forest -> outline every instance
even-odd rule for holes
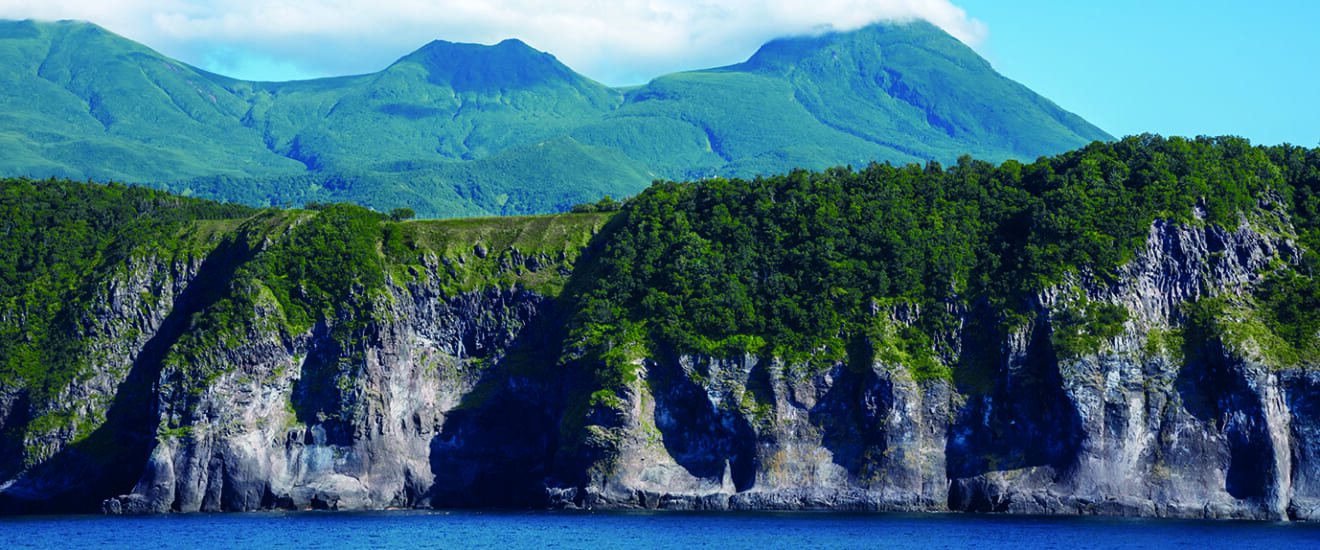
[[[886,350],[915,365],[918,376],[948,378],[950,366],[937,338],[960,307],[994,311],[996,334],[1029,317],[1027,297],[1078,271],[1109,278],[1143,245],[1152,220],[1233,227],[1263,210],[1284,209],[1298,243],[1307,251],[1301,265],[1279,265],[1254,289],[1255,308],[1296,358],[1315,358],[1320,327],[1320,288],[1314,273],[1320,241],[1320,150],[1290,146],[1258,147],[1234,137],[1184,139],[1144,135],[1101,143],[1027,164],[1011,160],[996,165],[964,156],[948,167],[936,163],[836,168],[746,179],[714,178],[687,182],[657,181],[637,196],[577,206],[574,211],[615,217],[587,246],[600,251],[576,269],[584,275],[558,298],[572,310],[567,328],[578,352],[600,360],[603,385],[621,376],[620,361],[638,353],[690,352],[843,359],[860,343],[882,337],[892,344]],[[396,267],[416,262],[426,248],[418,242],[419,229],[438,222],[413,219],[406,208],[386,214],[347,204],[308,203],[306,210],[260,209],[189,198],[136,186],[21,179],[3,179],[4,231],[0,241],[0,383],[20,383],[37,399],[66,384],[78,367],[80,330],[92,305],[85,302],[112,269],[126,269],[136,252],[185,258],[223,242],[252,248],[271,235],[252,229],[264,223],[285,235],[232,274],[249,282],[228,285],[230,295],[194,321],[196,330],[223,333],[256,313],[241,288],[265,287],[283,309],[291,330],[304,330],[321,320],[351,317],[355,296],[387,283]],[[1085,353],[1120,328],[1128,313],[1114,306],[1082,306],[1057,320],[1055,344],[1061,357]],[[902,303],[921,313],[917,322],[893,334],[878,333],[875,311]],[[1216,302],[1188,305],[1187,316],[1213,331]]]
[[[930,335],[947,331],[957,308],[984,308],[1000,321],[983,329],[999,335],[1032,314],[1026,299],[1074,271],[1109,277],[1143,245],[1154,219],[1235,227],[1262,209],[1286,209],[1305,254],[1301,266],[1279,266],[1257,286],[1255,296],[1267,326],[1289,343],[1289,357],[1316,357],[1316,334],[1320,327],[1320,289],[1314,276],[1320,230],[1320,150],[1290,146],[1256,147],[1237,137],[1182,139],[1142,134],[1114,142],[1095,142],[1084,148],[1027,164],[1011,160],[997,165],[962,156],[953,166],[872,164],[857,171],[847,167],[750,179],[710,179],[697,182],[658,182],[626,203],[624,223],[610,238],[597,285],[580,298],[576,320],[579,337],[605,350],[620,342],[638,343],[652,353],[670,351],[796,357],[817,354],[829,361],[844,359],[853,344],[877,341],[875,310],[904,302],[922,313],[917,323],[887,337],[893,352],[917,367],[917,376],[948,377],[951,373],[932,358],[949,354]],[[1117,335],[1128,313],[1115,306],[1080,307],[1056,319],[1055,348],[1062,358],[1094,350],[1101,340]]]

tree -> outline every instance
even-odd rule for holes
[[[400,208],[395,208],[389,211],[389,219],[394,222],[401,222],[415,217],[415,211],[409,208],[404,207]]]

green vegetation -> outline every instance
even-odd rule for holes
[[[247,217],[256,211],[248,207],[180,197],[141,187],[76,183],[65,180],[34,180],[21,179],[0,179],[0,211],[4,211],[4,230],[0,242],[0,346],[0,385],[21,385],[39,402],[58,392],[79,372],[83,358],[83,330],[89,310],[106,306],[95,303],[97,286],[120,271],[133,269],[131,260],[144,255],[159,255],[168,258],[204,253],[210,245],[212,223],[202,221]]]
[[[897,326],[877,321],[874,326],[877,330],[863,332],[874,349],[872,356],[863,355],[854,357],[852,366],[856,368],[869,368],[872,359],[878,359],[891,366],[903,366],[908,368],[916,382],[951,378],[952,372],[949,367],[940,362],[935,352],[935,346],[931,337],[916,326]]]
[[[1233,227],[1271,196],[1283,204],[1266,202],[1268,208],[1314,208],[1320,153],[1287,147],[1254,148],[1240,138],[1168,139],[1148,135],[1101,143],[1026,165],[1012,160],[996,165],[963,157],[953,166],[873,164],[860,171],[843,168],[747,180],[716,178],[691,183],[659,182],[629,202],[601,260],[599,284],[583,295],[577,314],[577,336],[592,345],[607,346],[644,324],[654,348],[719,355],[726,352],[711,344],[741,336],[767,343],[756,354],[838,361],[847,347],[864,340],[884,360],[909,365],[916,379],[956,378],[954,359],[937,336],[955,331],[950,309],[989,306],[1001,316],[1001,324],[988,330],[1005,331],[1034,313],[1025,309],[1028,296],[1081,270],[1109,278],[1142,245],[1156,217],[1189,224],[1207,223]],[[1260,287],[1263,325],[1299,350],[1316,344],[1318,291],[1311,276],[1286,269]],[[1129,314],[1123,307],[1077,299],[1061,304],[1052,315],[1053,343],[1061,359],[1092,353],[1121,332]],[[893,324],[883,318],[900,303],[916,314],[910,323]],[[1299,218],[1296,230],[1313,243],[1317,217]],[[1287,157],[1295,166],[1282,170],[1274,159]],[[602,374],[600,380],[618,380],[619,376]]]
[[[355,205],[309,202],[306,210],[266,210],[242,223],[226,242],[239,253],[239,264],[219,297],[192,318],[190,327],[171,350],[171,360],[188,378],[188,387],[199,391],[228,366],[214,357],[220,350],[239,348],[245,335],[256,332],[298,334],[324,323],[334,340],[334,359],[304,375],[305,390],[320,397],[299,402],[328,411],[354,391],[352,381],[365,360],[362,338],[367,327],[386,318],[392,298],[386,284],[400,286],[419,281],[435,285],[448,296],[491,288],[528,288],[557,297],[568,282],[569,267],[611,217],[607,214],[415,221],[394,221],[407,217],[406,212],[382,214]]]
[[[1290,268],[1282,268],[1269,274],[1251,296],[1206,298],[1184,305],[1182,313],[1186,319],[1184,353],[1192,358],[1200,355],[1203,346],[1212,341],[1224,342],[1236,351],[1254,356],[1278,367],[1291,367],[1313,365],[1320,361],[1320,316],[1315,308],[1320,305],[1320,284],[1313,277],[1301,274]]]
[[[611,196],[607,195],[595,203],[587,203],[575,205],[571,210],[572,213],[614,212],[622,209],[626,202],[615,201]]]
[[[0,180],[0,207],[6,214],[0,245],[0,391],[22,394],[32,421],[10,427],[16,435],[70,429],[79,440],[105,421],[104,409],[88,419],[69,411],[79,403],[64,402],[59,396],[94,365],[111,368],[115,376],[125,376],[130,365],[107,363],[106,346],[138,350],[145,340],[137,325],[165,314],[174,319],[151,337],[155,344],[139,358],[176,374],[161,386],[189,404],[232,366],[225,355],[250,343],[253,334],[293,335],[324,323],[338,346],[327,363],[304,375],[307,392],[343,396],[356,390],[349,382],[364,361],[361,340],[364,328],[388,315],[391,298],[385,287],[430,280],[448,294],[491,288],[530,288],[556,296],[567,286],[573,263],[613,216],[613,212],[517,218],[411,221],[408,209],[399,208],[387,215],[349,204],[308,203],[308,210],[265,210],[174,195],[143,187],[15,178]],[[193,297],[175,304],[175,310],[153,310],[161,296],[177,291],[178,268],[201,263],[202,269],[188,285]],[[147,285],[122,305],[106,299],[109,290],[135,284]]]
[[[1122,333],[1123,323],[1128,320],[1129,314],[1122,306],[1105,303],[1093,303],[1084,299],[1058,307],[1052,321],[1053,332],[1050,339],[1059,358],[1073,358],[1098,352],[1104,342],[1112,339]]]
[[[1311,276],[1305,276],[1291,270],[1283,270],[1271,274],[1259,288],[1257,296],[1263,307],[1265,314],[1265,322],[1269,329],[1294,347],[1301,348],[1314,344],[1316,334],[1320,332],[1320,282]]]
[[[352,313],[343,309],[368,300],[385,283],[384,258],[377,249],[382,245],[383,227],[388,217],[357,206],[338,204],[325,208],[309,219],[293,227],[288,236],[272,247],[255,268],[258,276],[272,292],[294,331],[301,332],[320,319],[346,319]],[[393,239],[385,240],[383,249],[388,254],[405,256],[406,252],[396,231],[390,231]]]
[[[508,288],[515,284],[552,296],[559,296],[570,280],[571,269],[596,234],[604,232],[614,213],[589,213],[539,216],[435,220],[407,223],[398,226],[408,247],[434,254],[440,263],[439,270],[443,278],[439,285],[450,295],[490,287]]]
[[[1111,136],[996,73],[974,52],[931,24],[879,25],[853,32],[771,42],[743,65],[663,76],[636,88],[612,89],[577,74],[548,55],[513,39],[493,46],[432,42],[374,74],[296,82],[245,82],[198,70],[90,24],[0,21],[0,74],[7,84],[0,92],[0,174],[136,182],[186,195],[264,206],[348,202],[382,211],[408,207],[422,217],[513,215],[562,212],[605,196],[628,197],[656,178],[742,177],[877,161],[904,163],[934,158],[947,164],[963,153],[994,161],[1054,154]]]
[[[354,378],[365,361],[370,325],[389,320],[395,300],[420,283],[447,297],[474,291],[530,289],[558,299],[570,322],[560,358],[514,355],[504,367],[530,374],[558,362],[587,368],[569,409],[620,406],[623,387],[640,383],[639,361],[690,352],[715,357],[755,355],[786,360],[789,376],[843,362],[857,370],[878,359],[919,381],[950,380],[978,389],[994,385],[984,361],[959,357],[950,346],[959,331],[971,330],[990,349],[1027,319],[1046,323],[1056,355],[1063,361],[1099,352],[1130,323],[1124,307],[1089,301],[1071,287],[1048,314],[1035,309],[1031,296],[1076,274],[1113,277],[1144,243],[1153,220],[1232,227],[1247,218],[1308,248],[1296,266],[1280,256],[1248,293],[1183,304],[1183,326],[1151,333],[1144,354],[1193,358],[1212,341],[1280,366],[1311,365],[1320,357],[1320,284],[1314,274],[1320,223],[1320,150],[1253,147],[1239,138],[1166,139],[1146,134],[1025,163],[1012,160],[997,164],[960,157],[952,166],[875,164],[747,179],[712,178],[694,182],[655,181],[649,189],[622,202],[608,197],[561,215],[417,221],[406,206],[385,214],[350,204],[307,201],[304,209],[252,209],[117,184],[84,184],[61,180],[4,179],[0,205],[6,214],[0,246],[0,384],[30,397],[33,420],[28,428],[85,430],[55,400],[98,354],[88,351],[88,331],[109,314],[105,290],[132,276],[159,286],[140,291],[148,310],[170,276],[151,266],[207,263],[196,294],[156,351],[163,366],[183,376],[161,386],[194,397],[230,367],[224,356],[262,333],[287,339],[321,329],[330,335],[325,348],[307,352],[293,404],[299,422],[357,411],[335,407],[361,391]],[[765,416],[766,396],[744,395],[730,405]],[[134,327],[119,337],[141,339]]]

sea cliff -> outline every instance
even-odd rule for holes
[[[0,512],[165,512],[443,507],[903,510],[1320,520],[1320,383],[1308,317],[1283,326],[1279,292],[1307,286],[1309,226],[1299,225],[1295,200],[1268,185],[1227,210],[1210,197],[1125,220],[1140,231],[1127,241],[1079,231],[1081,245],[1116,242],[1111,262],[1061,262],[1057,271],[1027,265],[1036,248],[983,244],[1011,238],[1010,223],[1041,232],[1052,211],[1026,205],[965,250],[991,250],[995,262],[969,252],[966,268],[931,268],[916,291],[884,292],[825,283],[816,298],[738,307],[739,289],[786,280],[800,291],[810,283],[774,264],[717,293],[734,305],[702,310],[703,292],[740,269],[730,257],[755,257],[756,248],[719,248],[723,242],[751,242],[734,221],[740,204],[800,209],[804,174],[730,187],[727,181],[658,185],[618,211],[521,218],[405,222],[344,204],[202,217],[135,230],[131,248],[109,236],[56,302],[31,293],[55,284],[42,278],[5,303],[5,377],[0,378]],[[866,193],[890,193],[903,174],[942,179],[905,196],[942,192],[961,169],[999,177],[1023,167],[964,164],[953,168],[883,167],[813,176],[809,212],[865,212],[868,203],[823,199],[838,181]],[[868,264],[856,253],[821,269],[890,270],[874,288],[901,289],[900,257],[873,245],[884,261]],[[801,338],[774,326],[807,305],[838,313]],[[1038,273],[1039,277],[1002,292],[988,273]],[[156,198],[133,201],[139,221],[180,200]],[[823,219],[800,227],[806,243],[833,227]],[[706,325],[682,325],[710,311],[742,312]],[[950,216],[929,227],[967,235],[964,223]],[[1044,193],[1026,176],[1002,193]],[[796,246],[772,225],[773,251]],[[935,250],[931,266],[960,249],[956,243]],[[724,235],[704,232],[699,223],[723,224]],[[853,237],[836,231],[831,248]],[[656,284],[627,286],[643,274]]]

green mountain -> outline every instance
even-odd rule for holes
[[[407,205],[425,217],[555,212],[608,195],[632,195],[656,179],[690,179],[716,175],[741,177],[873,162],[951,161],[964,153],[991,160],[1026,159],[1057,153],[1111,136],[1000,74],[965,46],[931,24],[876,25],[853,32],[772,41],[741,65],[662,76],[644,86],[616,90],[579,75],[550,56],[514,39],[489,46],[434,41],[374,74],[291,82],[246,82],[196,69],[86,22],[0,21],[0,146],[10,153],[0,160],[0,174],[138,182],[190,195],[261,205],[348,201],[383,209]]]

